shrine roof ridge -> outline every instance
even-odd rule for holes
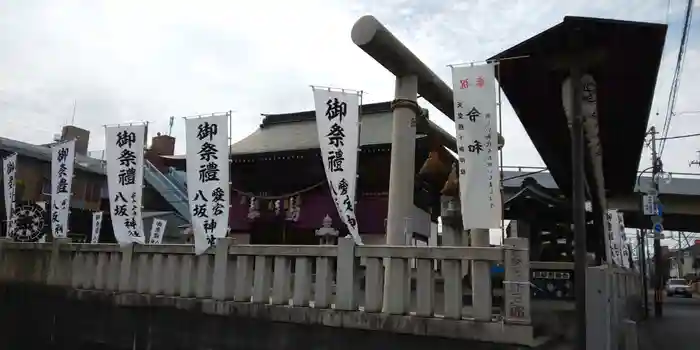
[[[315,114],[315,110],[304,111],[278,114],[262,114],[264,118],[259,128],[263,128],[272,125],[308,121],[315,121],[316,116]],[[360,106],[360,111],[361,115],[365,115],[391,112],[391,102],[380,102],[376,103],[364,104]]]

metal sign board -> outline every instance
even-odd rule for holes
[[[655,223],[653,226],[653,231],[656,233],[661,233],[663,231],[663,227],[661,223]]]
[[[655,215],[657,212],[657,208],[655,196],[651,195],[645,195],[642,197],[642,201],[643,211],[644,215]]]

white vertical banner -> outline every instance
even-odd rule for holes
[[[618,266],[622,266],[622,248],[620,245],[619,232],[620,228],[619,221],[618,211],[614,209],[610,209],[607,213],[608,229],[607,233],[607,237],[610,253],[609,262]]]
[[[52,158],[51,169],[52,173],[51,182],[51,204],[50,208],[51,220],[51,230],[54,238],[63,238],[67,237],[68,229],[68,220],[70,209],[70,202],[74,168],[75,152],[75,139],[52,146]]]
[[[618,237],[619,243],[621,250],[621,266],[626,267],[626,268],[630,267],[629,261],[629,257],[630,251],[629,253],[627,238],[625,232],[624,213],[620,211],[617,212],[618,218],[617,224],[618,226]]]
[[[356,244],[362,245],[355,208],[355,203],[358,155],[359,149],[359,104],[360,96],[359,92],[334,91],[327,89],[313,89],[320,150],[329,187],[340,217],[347,227]]]
[[[16,202],[16,181],[17,159],[17,153],[10,155],[3,159],[3,185],[6,216],[6,236],[11,238],[13,230],[13,222],[12,218]]]
[[[145,124],[135,125],[111,126],[106,128],[106,147],[105,154],[111,212],[111,219],[115,237],[118,243],[123,246],[132,243],[145,244],[142,216],[142,199],[144,171]]]
[[[217,238],[227,237],[230,206],[229,166],[229,113],[207,117],[186,119],[186,167],[189,204],[195,244],[195,254],[202,254],[210,247],[215,246]]]
[[[612,248],[609,242],[612,235],[612,220],[611,216],[607,207],[602,207],[601,211],[603,218],[602,222],[603,226],[603,229],[605,237],[604,242],[605,242],[604,246],[605,252],[605,261],[610,265],[612,265]]]
[[[152,224],[150,233],[149,244],[161,244],[162,242],[165,229],[167,222],[166,220],[154,218]]]
[[[99,241],[102,225],[103,217],[103,213],[104,212],[101,211],[97,212],[93,212],[92,215],[92,225],[91,244],[95,244],[99,243]]]
[[[495,72],[493,63],[482,65],[452,67],[455,121],[459,162],[459,180],[461,207],[464,229],[482,229],[499,228],[501,224],[502,208],[500,186],[497,121],[497,98],[495,82]]]

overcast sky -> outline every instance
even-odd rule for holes
[[[0,136],[36,143],[48,142],[72,116],[73,100],[77,100],[76,125],[92,130],[90,150],[104,149],[103,124],[136,121],[151,121],[150,133],[168,132],[168,117],[177,116],[172,134],[179,138],[178,151],[184,151],[184,124],[180,117],[234,109],[233,141],[240,140],[259,126],[261,113],[279,113],[310,109],[314,106],[309,84],[366,90],[366,103],[393,99],[393,77],[352,43],[349,32],[355,20],[365,14],[373,14],[447,82],[450,74],[447,64],[485,59],[561,21],[565,14],[668,23],[670,27],[653,113],[660,112],[651,121],[661,128],[680,36],[685,0],[670,0],[670,14],[667,10],[668,0],[539,0],[525,1],[481,0],[465,1],[351,0],[161,1],[32,0],[0,1],[0,122]],[[700,109],[700,23],[692,31],[674,120],[669,135],[700,132],[700,114],[681,113]],[[505,165],[538,166],[541,160],[509,105],[504,106]],[[667,170],[699,173],[699,167],[689,168],[689,161],[698,157],[700,138],[669,141],[664,156]],[[454,133],[454,124],[426,103],[431,109],[431,117],[447,130]],[[643,164],[650,163],[645,154]]]

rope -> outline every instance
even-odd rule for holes
[[[415,116],[420,116],[422,112],[422,111],[420,107],[417,103],[417,102],[412,100],[406,99],[396,98],[398,99],[394,99],[391,103],[391,110],[393,111],[398,108],[406,108],[411,110],[417,115]]]
[[[282,195],[274,196],[260,196],[255,194],[251,192],[247,192],[231,187],[231,190],[239,194],[244,196],[253,197],[257,199],[268,200],[275,200],[288,198],[296,196],[310,191],[326,183],[326,180],[323,181],[298,191]]]
[[[543,169],[514,176],[502,179],[502,182],[514,179],[525,177],[536,174],[544,172],[548,170],[546,167],[545,169]]]

